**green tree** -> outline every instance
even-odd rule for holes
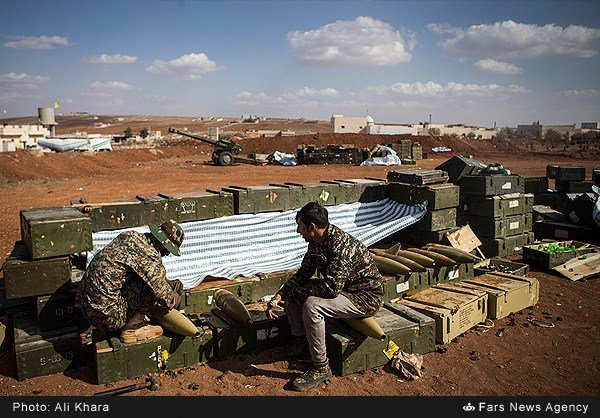
[[[148,137],[149,133],[148,128],[143,128],[140,132],[140,137],[144,139]]]
[[[469,132],[467,135],[467,137],[471,140],[475,139],[476,135],[474,132]]]
[[[133,137],[133,133],[130,127],[128,127],[124,132],[124,136],[125,138],[129,138]]]
[[[564,142],[564,139],[562,135],[558,131],[551,129],[549,129],[549,130],[545,132],[543,139],[545,144],[551,149],[553,149],[557,147],[561,142]]]

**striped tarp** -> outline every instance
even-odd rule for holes
[[[298,268],[307,249],[308,244],[296,231],[297,225],[295,219],[296,210],[282,212],[274,212],[244,215],[237,215],[181,224],[185,234],[180,257],[170,255],[162,259],[169,280],[179,279],[186,289],[195,287],[208,276],[232,279],[239,275],[248,277],[260,273],[267,273]],[[368,246],[420,220],[426,214],[426,202],[419,205],[407,205],[386,199],[374,202],[346,204],[327,207],[330,222],[352,235]],[[93,234],[94,250],[88,253],[88,265],[95,253],[112,241],[118,234],[127,230],[135,230],[142,233],[150,231],[145,227],[99,232]]]

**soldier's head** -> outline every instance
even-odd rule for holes
[[[159,225],[151,224],[149,227],[151,233],[155,240],[155,245],[163,257],[169,254],[180,256],[180,247],[184,238],[184,233],[182,227],[172,220],[169,220]]]
[[[302,235],[306,242],[314,241],[319,242],[322,240],[325,231],[329,224],[328,217],[328,211],[319,202],[309,202],[298,211],[296,215],[297,228],[297,232]]]

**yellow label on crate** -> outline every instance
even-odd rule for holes
[[[388,342],[387,348],[383,351],[387,358],[391,360],[393,358],[394,354],[400,350],[400,347],[396,344],[390,339]]]

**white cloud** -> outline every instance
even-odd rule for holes
[[[3,47],[14,49],[42,49],[46,50],[55,48],[55,45],[65,46],[69,45],[68,39],[66,37],[52,36],[6,36],[4,37],[15,40],[3,43]]]
[[[492,73],[496,74],[507,75],[513,75],[518,74],[523,72],[523,68],[517,66],[512,64],[488,58],[480,60],[473,64],[473,68],[478,70]]]
[[[122,64],[128,64],[133,63],[137,61],[137,56],[132,56],[119,54],[109,55],[104,54],[97,56],[86,57],[82,60],[88,63],[101,66],[106,66]]]
[[[190,53],[170,61],[165,61],[156,59],[152,61],[151,65],[146,68],[147,72],[158,75],[170,75],[190,81],[200,80],[203,74],[222,69],[226,67],[219,67],[216,62],[209,59],[205,53]]]
[[[502,86],[495,84],[482,84],[449,82],[445,85],[431,81],[426,82],[404,83],[399,82],[389,86],[381,85],[368,87],[364,90],[369,94],[387,95],[391,94],[400,96],[430,98],[435,97],[462,97],[466,96],[475,97],[493,97],[510,95],[527,93],[527,90],[517,85]]]
[[[12,91],[0,91],[0,101],[9,101],[17,98],[21,96],[19,93]]]
[[[319,102],[305,99],[296,95],[296,94],[287,92],[277,96],[271,96],[263,92],[255,94],[248,92],[243,92],[235,96],[233,103],[234,105],[243,106],[284,106],[307,107],[314,107],[319,105]]]
[[[288,33],[287,37],[297,59],[300,63],[323,66],[390,66],[410,61],[411,57],[410,52],[416,44],[414,33],[406,31],[406,39],[389,24],[382,21],[365,16],[361,16],[352,21],[340,20],[311,31],[296,31]]]
[[[560,97],[577,98],[590,98],[597,97],[600,95],[598,91],[594,89],[588,89],[586,90],[565,90],[559,91],[555,94]]]
[[[338,91],[332,88],[316,89],[305,86],[301,89],[295,92],[296,95],[301,97],[304,96],[330,96],[330,97],[339,95]]]
[[[28,89],[30,90],[39,88],[40,85],[48,81],[50,77],[32,75],[25,73],[21,73],[9,72],[11,73],[0,74],[0,86],[4,86],[16,89]]]
[[[95,91],[129,91],[134,89],[134,87],[124,82],[112,81],[104,82],[96,81],[90,84],[90,90]]]
[[[577,25],[571,25],[564,28],[554,24],[548,24],[543,26],[532,24],[523,24],[510,20],[489,24],[474,25],[465,29],[449,27],[445,25],[432,24],[426,25],[432,32],[440,34],[446,33],[451,35],[450,39],[443,40],[442,45],[446,55],[457,59],[474,58],[515,58],[560,57],[588,58],[597,54],[600,50],[600,29],[591,28]]]

